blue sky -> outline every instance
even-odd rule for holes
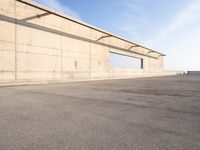
[[[164,53],[168,56],[165,59],[165,70],[200,70],[200,0],[130,0],[83,0],[33,0],[39,3],[58,10],[66,14],[103,29],[133,41]]]

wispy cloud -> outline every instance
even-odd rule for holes
[[[199,19],[200,19],[200,1],[198,0],[194,0],[196,1],[193,1],[180,12],[176,14],[171,23],[170,23],[159,32],[159,35],[152,40],[146,41],[146,45],[151,46],[152,46],[158,42],[166,38],[171,34],[177,31]]]
[[[116,5],[118,5],[118,8],[116,9],[120,10],[116,13],[117,18],[115,18],[115,30],[122,36],[131,40],[138,41],[140,41],[141,35],[140,31],[145,24],[148,24],[148,19],[147,19],[143,9],[140,5],[133,1],[125,1],[119,0]]]
[[[64,5],[58,0],[34,0],[34,1],[46,6],[61,12],[67,15],[75,18],[81,20],[81,18],[79,14],[75,11],[68,7]]]

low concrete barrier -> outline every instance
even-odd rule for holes
[[[188,71],[187,74],[190,75],[200,75],[200,71]]]
[[[185,75],[186,74],[185,71],[164,71],[163,74],[164,76],[173,75]]]

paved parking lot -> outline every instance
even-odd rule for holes
[[[138,79],[117,80],[69,83],[42,85],[36,85],[9,87],[0,87],[0,150],[95,150],[200,150],[200,76],[174,76],[172,77],[142,78]]]

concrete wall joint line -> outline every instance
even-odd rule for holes
[[[15,0],[14,4],[15,2],[14,6],[15,20],[14,19],[15,23],[15,80],[17,80],[17,18],[16,20],[17,16],[17,11],[16,2],[17,4],[16,0]]]

